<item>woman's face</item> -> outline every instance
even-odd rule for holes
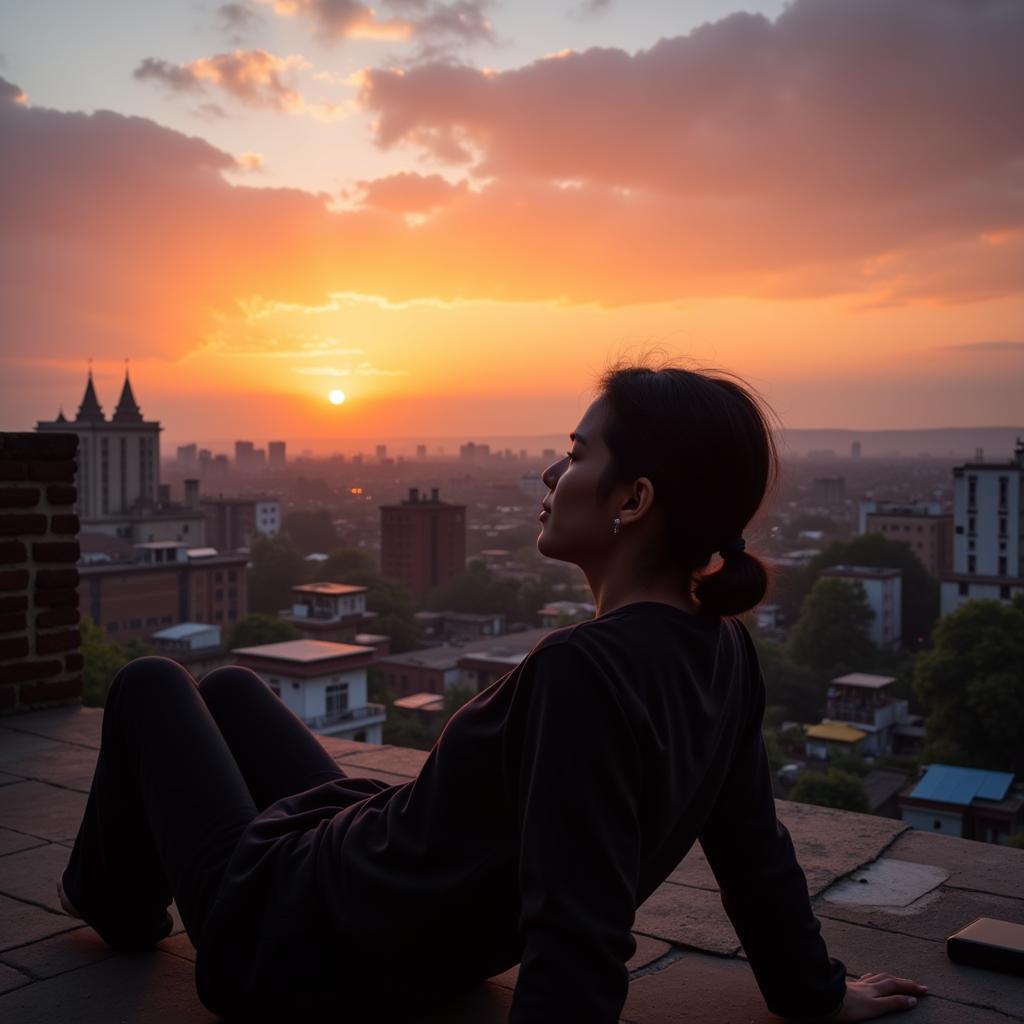
[[[614,490],[602,502],[598,503],[598,485],[611,458],[602,436],[606,413],[603,399],[598,398],[589,407],[570,436],[571,446],[567,454],[544,471],[541,478],[550,491],[543,501],[540,519],[543,528],[537,542],[539,552],[547,557],[584,565],[609,547],[615,539],[613,524],[616,514],[616,494]]]

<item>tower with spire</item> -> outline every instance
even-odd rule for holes
[[[159,437],[161,429],[159,421],[145,421],[132,389],[127,362],[120,397],[111,418],[107,420],[97,395],[90,361],[85,389],[74,420],[66,418],[62,407],[53,421],[38,421],[36,430],[40,432],[75,432],[79,438],[78,472],[77,477],[79,514],[82,520],[110,521],[145,512],[155,507],[159,492]]]

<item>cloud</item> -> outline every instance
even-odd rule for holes
[[[27,103],[27,96],[24,90],[0,76],[0,104],[8,103],[24,105]]]
[[[220,4],[215,13],[217,21],[220,28],[232,42],[239,43],[252,31],[261,26],[263,20],[256,10],[247,3],[233,2]]]
[[[372,376],[395,377],[408,375],[406,370],[389,370],[377,368],[370,363],[365,361],[358,364],[347,366],[341,369],[333,367],[313,367],[293,368],[293,372],[303,375],[314,376],[340,377],[357,376]]]
[[[336,104],[308,103],[286,79],[290,72],[311,67],[301,55],[279,57],[261,49],[240,50],[197,59],[182,65],[175,65],[157,58],[146,57],[132,74],[139,81],[155,81],[175,92],[205,92],[208,86],[214,86],[244,105],[287,113],[309,114],[328,120],[343,116],[344,108]]]
[[[411,34],[410,25],[399,19],[379,20],[373,9],[357,0],[259,0],[268,5],[279,15],[302,17],[310,22],[321,39],[329,41],[345,38],[384,39],[405,39]]]
[[[427,213],[447,205],[468,192],[468,183],[464,180],[454,185],[439,174],[423,175],[412,172],[400,172],[389,176],[357,182],[358,186],[363,190],[363,206],[398,213]]]
[[[1014,340],[990,340],[950,345],[936,346],[937,350],[971,353],[985,352],[1006,353],[1024,353],[1024,341]]]
[[[1021,293],[1024,282],[1024,112],[1014,98],[1024,92],[1024,5],[984,0],[907,5],[903,0],[822,0],[791,5],[775,22],[742,14],[632,55],[611,48],[569,54],[498,73],[444,65],[365,73],[361,101],[379,120],[378,141],[431,154],[463,153],[473,187],[424,172],[361,181],[362,206],[337,210],[328,194],[231,184],[239,160],[196,137],[111,112],[69,113],[21,104],[17,86],[0,88],[0,194],[8,196],[0,245],[4,345],[14,350],[121,357],[143,345],[157,355],[179,354],[213,340],[228,345],[270,325],[273,314],[345,309],[352,295],[391,305],[474,301],[637,304],[713,296],[789,297],[844,296],[849,305],[972,302]],[[431,214],[412,228],[408,218],[427,209]]]
[[[496,43],[494,30],[485,13],[490,0],[450,0],[444,3],[433,0],[383,0],[384,6],[394,12],[394,16],[381,18],[374,9],[356,0],[260,0],[281,15],[298,17],[309,23],[320,39],[328,42],[351,38],[394,40],[417,40],[421,45],[419,54],[445,52],[455,44],[467,45],[479,42]]]

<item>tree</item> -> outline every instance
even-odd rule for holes
[[[369,554],[357,548],[338,548],[330,553],[328,559],[317,566],[314,573],[315,580],[322,582],[333,582],[346,583],[350,582],[348,577],[355,572],[365,573],[374,571],[374,564]]]
[[[796,662],[806,666],[823,679],[830,679],[843,672],[867,670],[874,666],[877,654],[868,632],[873,616],[862,585],[835,578],[826,578],[817,581],[802,604],[800,615],[789,637],[788,654]]]
[[[941,620],[934,631],[934,647],[916,656],[914,686],[927,711],[925,760],[1024,774],[1024,747],[1019,740],[1024,733],[1024,595],[1018,595],[1011,604],[992,600],[970,600]]]
[[[414,649],[420,645],[420,629],[415,617],[415,607],[412,594],[401,584],[369,569],[360,569],[347,572],[345,583],[367,587],[367,608],[377,613],[372,630],[391,637],[391,649],[394,654]]]
[[[289,622],[264,614],[251,614],[236,624],[230,635],[227,645],[228,649],[247,647],[298,639],[302,635],[296,627]]]
[[[901,569],[901,620],[904,643],[916,650],[926,643],[939,616],[940,606],[940,584],[926,569],[910,545],[906,542],[890,539],[876,532],[857,536],[850,541],[833,543],[812,560],[807,569],[810,581],[816,579],[821,569],[842,564]]]
[[[330,511],[326,508],[297,510],[289,513],[282,519],[281,534],[289,538],[295,547],[303,556],[317,552],[327,553],[335,550],[339,547],[339,538],[333,523]]]
[[[109,640],[105,632],[89,615],[83,615],[80,624],[80,652],[83,658],[83,705],[94,707],[103,707],[110,687],[117,672],[135,658],[152,654],[152,646],[136,639],[121,645]]]
[[[759,663],[764,676],[768,704],[773,707],[780,707],[783,712],[777,721],[790,718],[803,722],[816,722],[823,716],[825,708],[825,682],[807,666],[790,659],[782,645],[766,639],[755,630],[750,630],[757,650]]]
[[[868,801],[866,791],[862,782],[856,775],[831,767],[826,773],[806,771],[799,778],[790,795],[790,799],[800,802],[864,813],[868,812]]]
[[[248,571],[248,606],[251,611],[262,613],[274,613],[291,603],[291,586],[307,582],[310,568],[287,535],[280,534],[272,537],[260,537],[253,544],[251,554],[251,567]]]
[[[471,561],[465,572],[432,591],[427,598],[427,606],[436,610],[449,610],[457,612],[480,612],[505,615],[509,621],[518,621],[521,613],[520,596],[520,586],[517,581],[499,578],[481,561]]]

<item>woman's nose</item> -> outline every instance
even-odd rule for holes
[[[551,490],[553,490],[557,481],[561,474],[561,466],[568,460],[562,459],[546,468],[541,475],[542,482]]]

